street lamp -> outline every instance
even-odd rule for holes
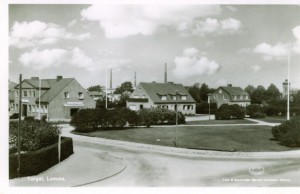
[[[211,97],[211,93],[209,93],[207,94],[208,98],[209,110],[209,121],[210,119],[210,105]]]
[[[178,90],[175,91],[176,95],[176,99],[175,97],[176,101],[176,121],[175,136],[175,147],[177,147],[177,134],[178,120],[178,99],[177,101],[178,94]]]

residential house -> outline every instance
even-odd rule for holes
[[[136,88],[130,96],[127,102],[127,107],[132,110],[139,110],[145,108],[154,108],[158,107],[160,108],[164,108],[175,111],[178,106],[178,111],[184,114],[196,114],[196,103],[195,101],[182,84],[176,84],[171,82],[165,83],[158,83],[154,82],[150,83],[141,82]]]
[[[13,112],[10,110],[14,108],[14,90],[16,89],[14,89],[17,84],[9,80],[9,86],[8,90],[9,98],[9,105],[8,103],[9,107],[9,110],[10,116]]]
[[[21,95],[22,107],[22,116],[28,116],[38,118],[41,116],[46,115],[49,120],[69,120],[73,114],[75,114],[79,109],[88,108],[95,108],[96,103],[93,99],[81,85],[73,78],[64,78],[58,75],[56,79],[41,79],[40,81],[38,77],[33,77],[30,79],[24,79],[22,82],[22,94],[19,94],[19,85],[15,86],[14,98],[14,102],[13,111],[18,112],[19,107],[19,98]]]
[[[237,104],[244,107],[251,104],[251,100],[249,94],[244,90],[240,87],[234,87],[230,84],[226,85],[228,86],[223,86],[219,87],[216,91],[211,94],[211,102],[213,102],[217,103],[217,107],[219,108],[222,104],[227,104],[231,105],[233,104]]]

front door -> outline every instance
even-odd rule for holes
[[[27,106],[28,105],[24,104],[22,106],[22,116],[27,117]]]
[[[79,108],[71,108],[70,111],[70,116],[72,117],[74,114],[78,112]]]

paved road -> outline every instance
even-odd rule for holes
[[[68,133],[72,129],[67,127],[64,131],[64,135],[73,137],[76,146],[81,146],[94,152],[96,150],[109,153],[122,158],[126,161],[126,168],[119,174],[108,179],[90,184],[85,186],[175,186],[283,186],[300,186],[300,151],[264,153],[239,153],[204,151],[180,149],[126,142],[79,136]],[[259,176],[254,176],[249,173],[249,167],[254,165],[259,165],[264,167],[264,174]]]
[[[139,187],[144,186],[182,186],[186,187],[191,186],[223,186],[227,187],[254,186],[272,186],[276,187],[295,186],[300,186],[300,151],[278,152],[261,152],[257,153],[235,152],[220,152],[214,151],[192,150],[151,145],[98,138],[75,135],[70,133],[73,128],[64,124],[63,136],[68,136],[73,138],[75,154],[61,163],[35,177],[65,177],[66,182],[36,183],[32,181],[27,181],[27,177],[20,179],[15,179],[10,181],[10,186],[90,186],[94,187],[129,186]],[[249,173],[249,168],[255,165],[262,166],[264,170],[262,175],[253,175]]]

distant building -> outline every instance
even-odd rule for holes
[[[282,98],[285,99],[287,99],[288,92],[288,81],[287,79],[282,83],[283,87]],[[297,89],[293,89],[290,87],[289,90],[290,90],[289,92],[290,96],[296,95],[297,94],[299,90]],[[291,83],[289,83],[289,85],[291,85]],[[291,96],[290,98],[292,98]]]
[[[12,112],[11,111],[12,108],[13,110],[14,106],[14,89],[16,85],[17,87],[17,84],[9,80],[9,86],[8,90],[9,98],[9,108],[10,116]]]
[[[177,109],[176,103],[178,103],[178,110],[184,114],[196,114],[196,103],[195,101],[182,84],[175,84],[171,82],[165,83],[157,83],[153,82],[151,83],[147,83],[141,82],[136,88],[130,96],[127,102],[127,107],[132,110],[139,110],[145,108],[154,108],[158,107],[161,108],[165,108],[173,111]],[[176,91],[178,91],[177,93],[176,95]]]
[[[244,90],[240,87],[234,87],[230,84],[226,85],[228,86],[222,86],[218,88],[215,92],[211,94],[211,102],[215,102],[216,103],[218,108],[223,104],[227,104],[231,105],[233,104],[237,104],[244,107],[251,104],[251,100],[249,94]]]
[[[81,85],[73,78],[64,78],[58,75],[56,79],[41,79],[40,81],[38,77],[33,77],[30,79],[24,79],[22,82],[22,94],[19,94],[19,85],[15,86],[14,97],[14,103],[13,108],[10,110],[17,113],[19,108],[18,105],[20,95],[21,96],[22,106],[22,116],[28,116],[38,118],[40,113],[41,116],[46,115],[49,120],[61,120],[70,119],[72,115],[76,113],[79,109],[88,108],[95,108],[96,103],[93,99]],[[41,81],[40,100],[41,107],[39,107],[39,84]]]
[[[105,97],[105,93],[101,91],[102,92],[92,91],[88,91],[88,94],[94,99],[92,100],[98,101],[96,100],[101,99]]]

